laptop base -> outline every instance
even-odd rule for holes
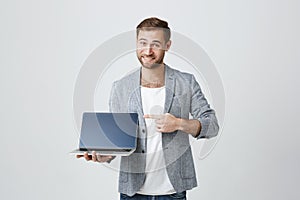
[[[110,149],[101,150],[90,150],[92,149],[87,150],[83,150],[77,149],[78,150],[71,151],[70,154],[75,155],[84,155],[87,151],[88,155],[92,155],[92,152],[95,151],[96,153],[97,154],[104,155],[119,156],[117,155],[122,156],[128,156],[133,153],[135,149],[130,149],[126,150],[122,149],[116,150],[117,149],[108,150]]]

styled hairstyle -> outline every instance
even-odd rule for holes
[[[142,30],[150,31],[153,30],[162,30],[164,33],[164,37],[166,42],[168,42],[170,39],[171,35],[170,28],[168,26],[168,22],[167,22],[155,17],[152,17],[145,19],[141,22],[140,23],[136,28],[136,33],[138,38],[139,31]]]

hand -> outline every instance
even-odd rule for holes
[[[173,132],[179,129],[180,119],[172,115],[173,114],[165,113],[167,114],[159,115],[146,114],[145,113],[144,118],[153,119],[155,119],[156,127],[158,132],[165,132],[170,133],[168,132]]]
[[[84,157],[86,160],[87,161],[101,162],[100,163],[108,162],[108,163],[116,157],[114,156],[110,156],[97,154],[94,150],[92,153],[92,155],[90,155],[86,152],[85,151],[84,155],[76,155],[77,159],[78,158]]]

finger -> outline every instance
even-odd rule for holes
[[[162,132],[163,130],[163,126],[157,126],[156,128],[158,132]]]
[[[92,159],[95,163],[97,160],[97,156],[95,151],[93,151],[92,154]]]
[[[99,162],[103,162],[103,156],[99,154],[97,154],[96,156],[97,158],[98,163]]]
[[[163,116],[161,115],[147,114],[146,114],[145,113],[144,118],[153,119],[159,119]]]
[[[91,159],[91,157],[89,156],[87,152],[84,153],[84,158],[88,161],[92,160]]]
[[[102,158],[102,156],[101,155],[97,153],[96,156],[96,160],[97,162],[101,162]]]
[[[76,155],[76,158],[80,158],[84,156],[85,155]]]

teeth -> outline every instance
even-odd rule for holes
[[[141,58],[145,61],[150,61],[154,59],[155,58],[149,57],[143,57]]]

